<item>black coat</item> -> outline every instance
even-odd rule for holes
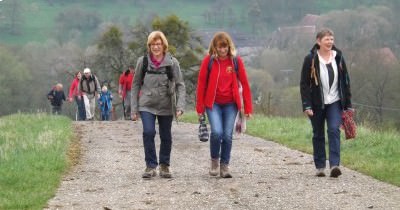
[[[304,58],[301,75],[300,86],[300,90],[302,102],[303,111],[307,109],[324,109],[324,99],[323,90],[321,84],[319,61],[317,53],[318,45],[316,44],[311,50],[309,54]],[[333,45],[333,49],[337,52],[335,59],[338,66],[338,89],[342,107],[345,110],[352,107],[351,102],[350,80],[345,61],[343,57],[342,52]],[[312,74],[311,68],[313,60],[314,60],[315,73],[317,82],[316,83],[315,79]]]
[[[52,106],[61,106],[64,100],[65,102],[66,98],[63,90],[59,91],[55,91],[57,90],[53,89],[48,93],[47,97],[50,101]]]

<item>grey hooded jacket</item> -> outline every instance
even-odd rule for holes
[[[183,112],[185,107],[185,97],[186,93],[185,86],[179,64],[176,58],[172,57],[170,53],[166,53],[165,58],[157,70],[153,63],[150,61],[150,55],[147,56],[148,62],[148,69],[145,75],[142,83],[142,73],[143,56],[139,58],[136,66],[135,75],[132,86],[131,97],[131,108],[132,113],[137,113],[141,111],[145,111],[157,115],[161,115],[165,116],[170,115],[175,115],[175,112],[179,110]],[[166,66],[171,66],[173,77],[172,81],[170,81],[165,73],[157,74],[148,73],[151,71],[166,72]]]

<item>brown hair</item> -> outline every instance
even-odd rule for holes
[[[231,56],[235,56],[236,54],[236,50],[233,42],[231,37],[230,37],[228,33],[224,32],[217,32],[212,39],[209,46],[208,53],[210,55],[217,55],[217,47],[220,46],[228,46],[229,50],[228,51],[228,55]]]
[[[317,39],[321,39],[326,36],[334,36],[334,32],[330,29],[328,28],[324,28],[322,29],[317,33],[316,38]]]
[[[165,54],[168,50],[168,42],[163,32],[159,31],[154,31],[149,34],[147,42],[147,48],[148,52],[151,52],[150,49],[151,44],[158,39],[160,39],[162,42],[164,51],[163,49],[163,51]]]

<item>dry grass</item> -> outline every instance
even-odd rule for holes
[[[67,154],[69,168],[71,168],[76,165],[79,164],[81,156],[81,144],[82,132],[81,128],[77,125],[74,126],[75,133],[70,143]]]

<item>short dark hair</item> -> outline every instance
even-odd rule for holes
[[[324,28],[322,29],[317,33],[316,38],[317,39],[321,39],[326,36],[334,36],[334,32],[330,29],[328,28]]]

